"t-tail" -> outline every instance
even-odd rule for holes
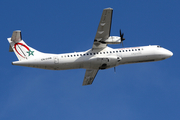
[[[7,38],[7,40],[8,40],[10,44],[9,51],[12,52],[14,51],[19,61],[21,61],[37,57],[41,57],[39,56],[43,55],[43,53],[36,50],[28,46],[22,39],[21,32],[20,30],[15,30],[17,31],[14,31],[11,38]]]

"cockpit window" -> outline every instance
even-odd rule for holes
[[[157,46],[159,48],[163,48],[161,46]]]

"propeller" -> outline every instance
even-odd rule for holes
[[[121,33],[121,28],[120,30],[120,34],[122,46],[124,47],[123,44],[124,39],[125,41],[125,38],[123,38],[124,34],[125,33]]]

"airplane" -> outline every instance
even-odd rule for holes
[[[145,62],[158,61],[166,59],[172,56],[173,54],[172,52],[158,45],[140,46],[136,47],[120,48],[114,49],[107,46],[109,44],[120,44],[125,40],[124,35],[120,29],[120,36],[110,36],[111,24],[113,9],[111,8],[107,8],[103,10],[103,11],[98,28],[96,34],[92,48],[82,52],[67,53],[61,54],[52,54],[40,52],[33,48],[29,46],[22,40],[21,31],[19,30],[13,31],[12,37],[8,38],[7,39],[10,44],[9,51],[12,52],[14,51],[19,61],[12,62],[12,65],[24,66],[29,67],[45,69],[54,70],[80,69],[81,68],[86,70],[82,86],[83,85],[90,85],[94,82],[95,77],[99,70],[102,70],[115,67],[119,65],[134,63],[140,63]]]

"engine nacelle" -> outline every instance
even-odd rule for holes
[[[121,42],[121,37],[115,36],[110,36],[107,40],[103,41],[107,44],[120,44]]]

